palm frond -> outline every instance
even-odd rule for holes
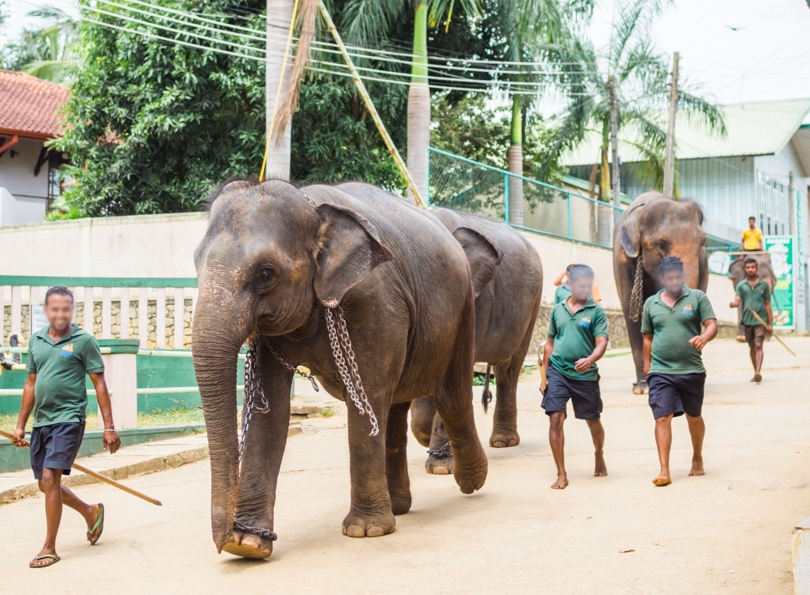
[[[345,42],[367,48],[375,47],[384,36],[385,32],[401,17],[406,10],[410,9],[411,3],[405,0],[346,0],[338,25]]]
[[[721,138],[727,136],[727,130],[724,118],[722,107],[714,104],[704,98],[685,90],[679,89],[679,109],[683,111],[689,121],[695,121],[701,123],[706,127],[708,131],[719,135]]]

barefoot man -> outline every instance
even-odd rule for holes
[[[702,291],[684,286],[683,265],[679,257],[669,256],[662,259],[658,269],[659,279],[664,288],[645,302],[642,322],[644,370],[649,388],[649,403],[656,421],[655,434],[661,473],[652,481],[657,487],[671,484],[669,458],[672,439],[671,423],[674,416],[686,415],[693,446],[692,466],[689,476],[704,475],[702,449],[705,427],[701,414],[704,397],[705,373],[701,355],[702,348],[718,334],[716,318],[708,298]]]
[[[746,340],[749,346],[750,357],[754,370],[754,375],[750,382],[760,383],[762,379],[761,372],[764,354],[763,349],[763,343],[767,332],[772,333],[773,315],[770,299],[770,288],[767,282],[758,276],[758,263],[753,257],[745,258],[744,267],[746,278],[737,285],[735,299],[729,304],[733,308],[742,307],[742,323]],[[750,311],[752,310],[758,314],[762,320],[768,320],[767,326],[763,326]]]
[[[543,397],[542,405],[550,419],[549,439],[557,471],[557,479],[551,489],[565,489],[569,483],[564,464],[564,441],[563,424],[567,415],[567,401],[571,400],[576,419],[585,419],[590,429],[595,449],[595,477],[607,476],[607,470],[603,455],[604,439],[604,430],[600,420],[602,409],[597,361],[604,355],[608,340],[608,325],[605,313],[591,298],[594,274],[591,268],[585,265],[573,265],[568,273],[571,295],[565,300],[555,305],[551,313],[543,363],[546,372],[547,384],[540,387]]]
[[[27,366],[28,376],[24,387],[21,408],[16,429],[14,445],[25,447],[25,427],[33,410],[33,429],[30,441],[31,466],[40,489],[45,495],[47,530],[43,547],[29,564],[32,569],[51,566],[60,560],[56,550],[56,539],[64,504],[80,513],[87,523],[87,539],[93,546],[102,535],[104,520],[103,504],[87,504],[61,484],[62,475],[69,475],[83,438],[88,397],[85,385],[85,375],[89,374],[96,390],[99,413],[104,422],[103,443],[112,454],[118,450],[121,442],[114,428],[109,396],[104,377],[104,366],[98,344],[93,336],[72,324],[74,305],[72,293],[66,287],[51,287],[45,295],[45,313],[50,324],[31,337]]]

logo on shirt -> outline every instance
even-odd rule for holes
[[[60,355],[63,357],[69,358],[73,357],[74,351],[74,344],[72,343],[68,343],[68,344],[64,346],[60,352]]]
[[[693,317],[694,315],[693,309],[691,304],[687,304],[683,309],[682,314],[685,316]]]
[[[586,316],[581,319],[580,324],[582,326],[586,328],[589,328],[591,324],[591,318],[587,316]]]

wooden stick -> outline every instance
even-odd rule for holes
[[[796,358],[796,355],[776,334],[772,332],[771,335]],[[753,315],[763,326],[767,327],[767,323],[749,306],[749,310]]]
[[[72,468],[96,479],[101,482],[106,483],[123,491],[148,502],[157,506],[162,506],[161,502],[144,494],[126,486],[116,481],[97,472],[91,470],[81,465],[74,463]],[[0,436],[8,439],[14,442],[16,439],[14,435],[0,429]],[[24,447],[30,447],[29,441],[24,441]]]

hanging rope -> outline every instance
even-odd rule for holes
[[[637,258],[637,262],[633,286],[630,298],[630,319],[635,322],[639,321],[641,317],[643,306],[643,277],[644,273],[643,266],[643,257],[641,252]]]

